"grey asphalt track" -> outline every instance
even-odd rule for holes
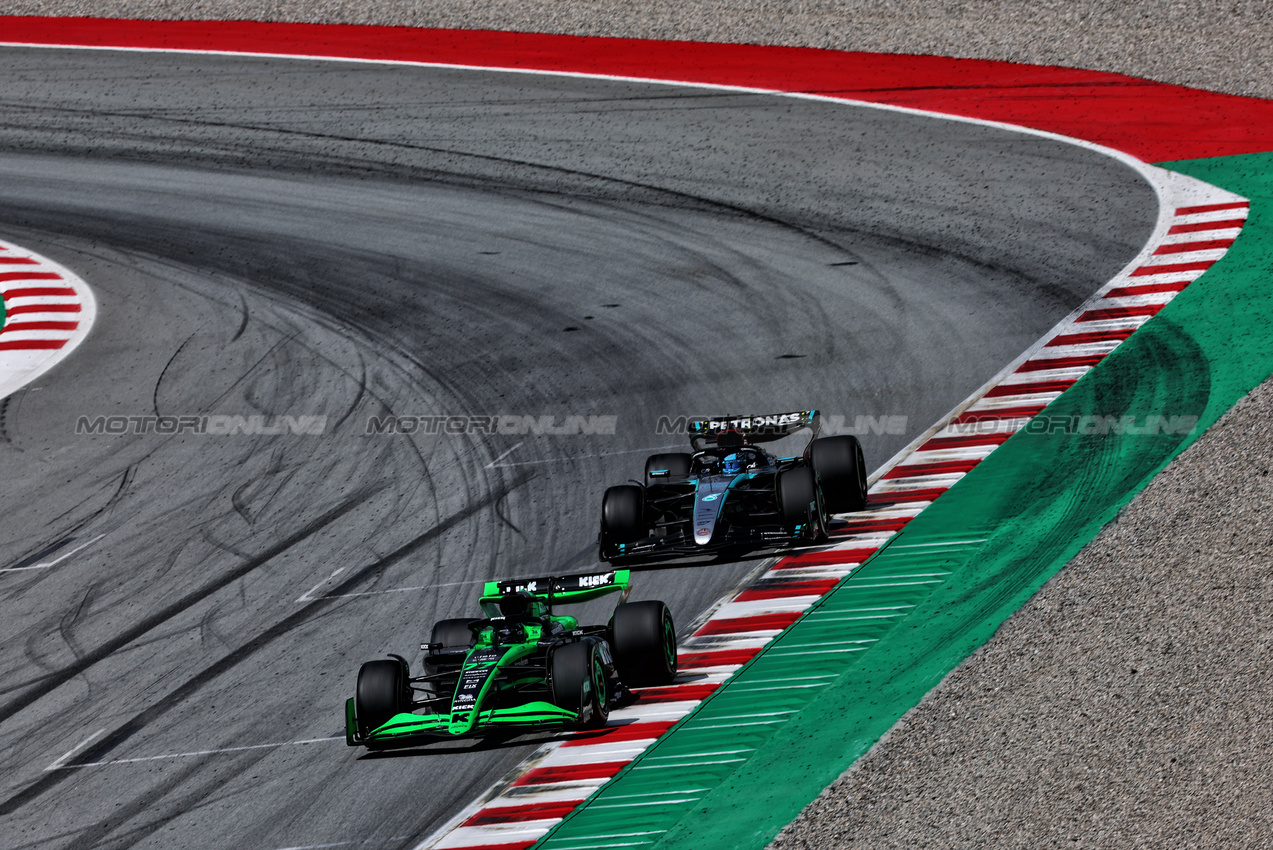
[[[644,451],[680,442],[655,430],[660,416],[820,407],[833,416],[906,416],[907,433],[863,436],[869,463],[879,464],[1004,365],[1125,264],[1149,235],[1156,211],[1153,191],[1126,167],[1089,150],[1005,131],[885,111],[766,96],[542,76],[278,60],[10,49],[0,52],[0,235],[74,268],[99,294],[99,324],[72,359],[0,405],[0,568],[53,566],[0,573],[0,843],[7,847],[278,847],[370,841],[366,846],[404,846],[430,832],[529,752],[538,738],[486,749],[469,742],[371,758],[334,738],[360,661],[417,646],[434,619],[468,613],[481,579],[590,568],[601,489],[640,472]],[[614,435],[368,435],[368,417],[390,415],[615,415]],[[326,415],[325,435],[76,435],[79,416]],[[637,596],[665,598],[684,628],[761,562],[644,571]]]

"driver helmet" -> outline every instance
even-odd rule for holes
[[[725,457],[722,463],[722,472],[725,474],[734,475],[742,472],[744,464],[744,456],[740,453],[731,453]]]
[[[506,618],[528,617],[532,614],[534,598],[528,591],[519,590],[505,595],[499,600],[499,607],[502,615]]]

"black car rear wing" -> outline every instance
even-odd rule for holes
[[[745,443],[753,444],[778,440],[804,429],[809,429],[812,433],[811,440],[818,436],[820,428],[820,413],[815,410],[754,416],[736,416],[714,417],[689,420],[688,429],[691,443],[695,449],[700,451],[711,446],[733,446]]]

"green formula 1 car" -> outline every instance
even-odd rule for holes
[[[486,618],[441,620],[434,626],[429,644],[422,644],[424,675],[412,677],[406,660],[399,656],[363,663],[358,675],[355,696],[346,702],[346,738],[348,745],[384,749],[527,728],[587,728],[605,725],[610,709],[636,699],[629,688],[671,683],[677,668],[675,628],[666,604],[657,601],[625,602],[631,588],[627,569],[595,574],[487,582],[479,602]],[[554,614],[554,606],[588,601],[612,593],[621,595],[608,625],[580,626],[574,617]]]

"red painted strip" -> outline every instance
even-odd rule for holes
[[[449,850],[527,850],[535,844],[537,839],[529,840],[519,841],[509,843],[470,845],[465,845],[461,847],[453,847],[447,849]]]
[[[1163,255],[1185,253],[1195,251],[1212,250],[1230,247],[1236,239],[1201,240],[1192,242],[1172,243],[1161,245],[1154,251],[1154,255]]]
[[[642,704],[651,703],[686,701],[702,701],[719,687],[719,683],[702,684],[678,685],[637,689]]]
[[[82,309],[81,304],[36,304],[32,305],[6,306],[6,314],[10,316],[33,313],[79,313]]]
[[[522,33],[224,21],[153,21],[15,16],[3,18],[3,40],[14,43],[247,52],[503,67],[641,77],[663,76],[678,80],[818,94],[930,110],[1038,128],[1114,147],[1149,162],[1224,156],[1273,150],[1273,102],[1185,88],[1110,73],[989,61],[750,45],[591,38]]]
[[[811,580],[762,580],[755,583],[734,597],[734,601],[740,602],[814,595],[821,596],[840,582],[838,578]]]
[[[76,297],[76,292],[73,288],[65,287],[30,287],[6,290],[2,294],[6,300],[24,297],[45,297],[49,296],[60,297]]]
[[[2,272],[0,275],[0,282],[20,280],[63,280],[60,274],[53,272]]]
[[[1019,373],[1024,373],[1085,366],[1092,366],[1100,362],[1108,353],[1096,353],[1092,354],[1070,356],[1055,358],[1039,358],[1029,360],[1016,370]]]
[[[1192,281],[1186,280],[1126,287],[1120,287],[1109,291],[1104,297],[1108,298],[1130,297],[1165,292],[1178,292],[1188,287]]]
[[[1131,277],[1163,274],[1172,274],[1193,271],[1204,271],[1212,266],[1215,261],[1199,261],[1195,262],[1174,264],[1149,265],[1141,266],[1132,272]]]
[[[780,612],[740,618],[710,620],[695,632],[693,636],[709,636],[729,634],[739,634],[751,632],[780,630],[784,629],[801,616],[801,612]]]
[[[0,350],[56,350],[62,348],[68,340],[20,340],[16,341],[0,341]]]
[[[670,721],[661,721],[657,722],[637,722],[576,733],[564,743],[562,747],[586,746],[594,744],[658,738],[675,724]],[[678,658],[678,666],[684,669],[686,666],[684,662],[685,655]]]
[[[584,798],[574,801],[554,801],[511,806],[501,806],[484,808],[462,823],[461,827],[466,827],[514,823],[535,820],[561,819],[574,810]]]
[[[38,265],[39,261],[35,259],[27,257],[0,257],[0,265]]]
[[[895,467],[883,476],[884,479],[893,479],[931,475],[945,475],[968,472],[979,463],[981,459],[963,459],[959,460],[916,464],[902,464]]]
[[[852,563],[860,563],[864,561],[877,551],[877,547],[867,547],[863,548],[835,548],[812,552],[801,553],[784,557],[772,569],[779,570],[804,567],[836,565]]]
[[[1080,322],[1096,321],[1121,318],[1127,318],[1137,316],[1153,316],[1165,306],[1160,304],[1150,304],[1121,307],[1113,307],[1087,311],[1079,316],[1075,321]]]
[[[969,410],[961,414],[952,421],[951,425],[966,424],[980,422],[991,422],[1032,417],[1046,407],[1046,402],[1037,403],[1004,408]]]
[[[563,783],[593,779],[608,778],[620,771],[629,762],[623,761],[587,764],[555,766],[532,769],[511,783],[513,787],[521,786]]]
[[[1060,380],[1013,384],[1002,384],[994,387],[985,394],[985,398],[1003,397],[1040,394],[1045,393],[1062,392],[1070,387],[1078,379],[1064,379]]]
[[[882,509],[897,505],[921,502],[931,502],[946,492],[948,488],[926,488],[910,490],[890,491],[885,493],[873,494],[868,497],[868,509]]]
[[[1132,327],[1116,329],[1059,335],[1048,342],[1046,346],[1062,346],[1111,341],[1122,341],[1126,339],[1135,331]]]
[[[1180,216],[1201,213],[1232,209],[1245,209],[1249,208],[1249,203],[1245,201],[1233,202],[1177,208],[1176,215]]]
[[[988,445],[1000,445],[1011,436],[1011,432],[995,432],[983,434],[975,434],[933,438],[916,450],[920,452]]]
[[[861,534],[900,530],[914,518],[909,516],[884,519],[850,521],[844,528],[833,531],[831,536],[851,536]]]
[[[1245,225],[1246,218],[1233,219],[1174,225],[1168,230],[1169,235],[1213,230],[1241,228]]]
[[[79,323],[75,321],[35,321],[33,322],[20,322],[6,323],[0,330],[0,334],[23,331],[52,330],[72,331],[77,329]]]
[[[700,652],[681,654],[678,659],[678,668],[683,670],[724,666],[735,666],[744,664],[761,651],[761,647]]]

